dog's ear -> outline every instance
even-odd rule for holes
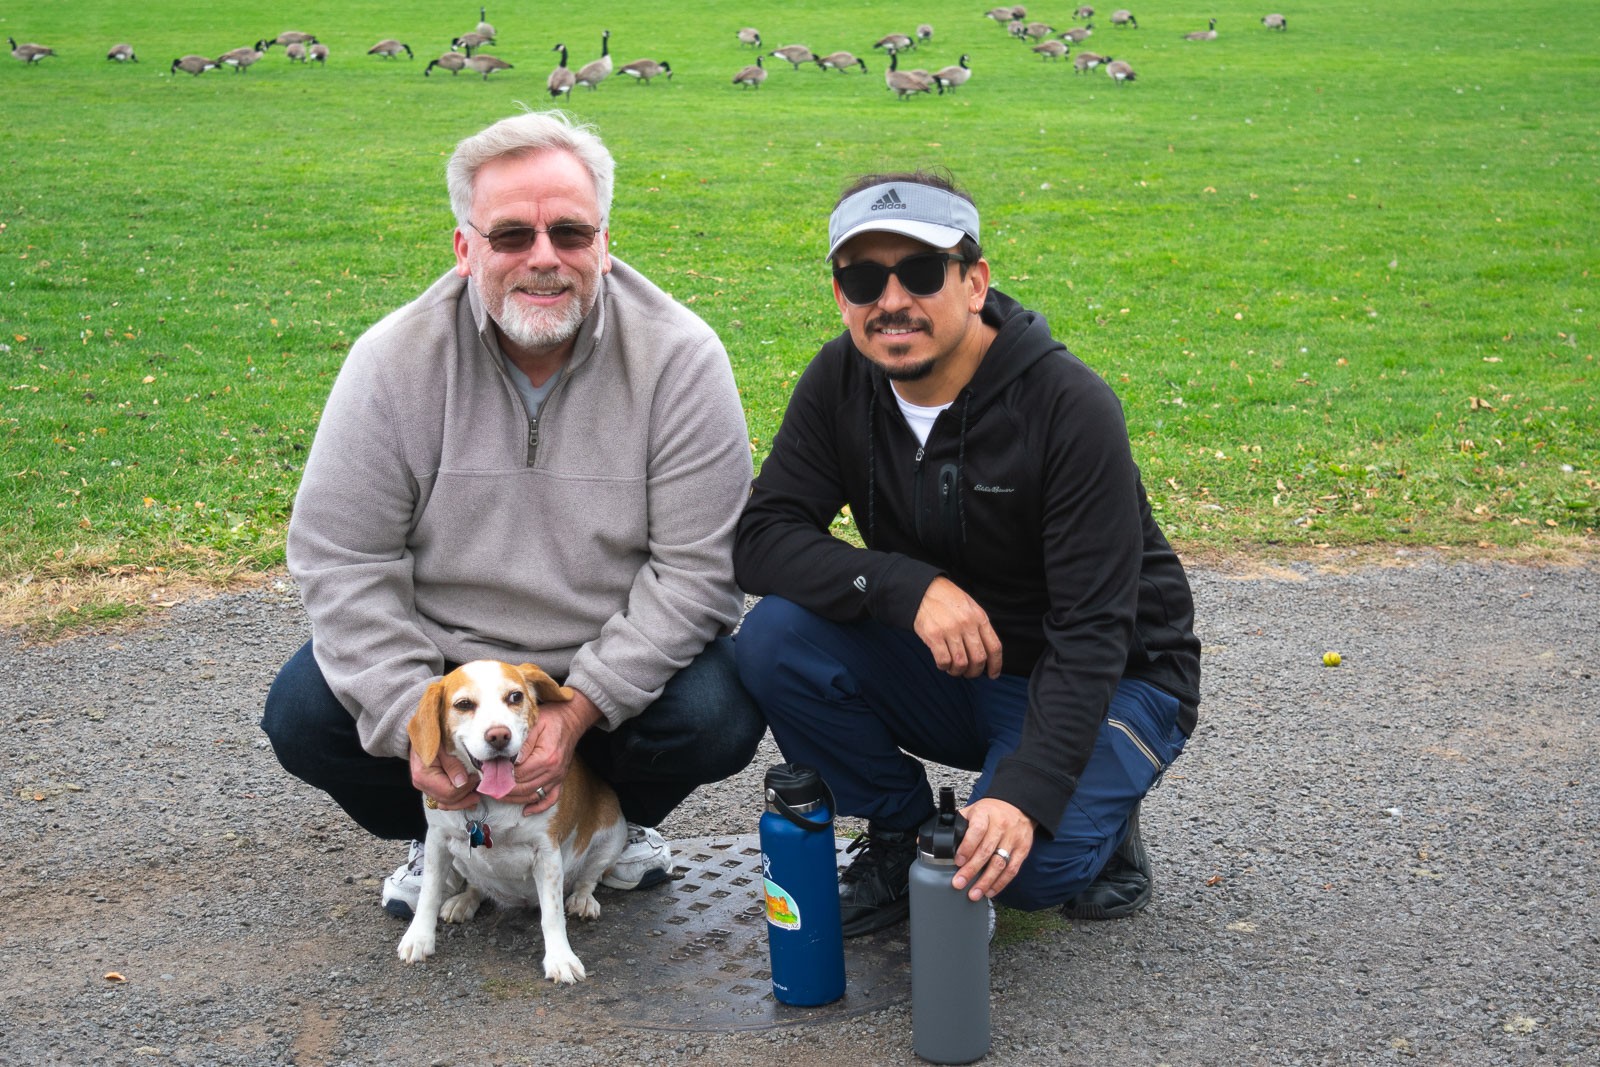
[[[532,689],[537,699],[542,702],[565,702],[573,699],[575,692],[571,688],[559,685],[555,680],[539,667],[530,663],[523,663],[517,669],[521,674],[526,685]]]
[[[446,706],[446,692],[443,678],[432,683],[425,692],[408,724],[407,731],[412,746],[425,766],[435,762],[442,744]]]

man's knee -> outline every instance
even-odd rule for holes
[[[1067,850],[1059,847],[1059,842],[1053,842],[1035,853],[996,899],[1007,907],[1024,911],[1035,911],[1058,906],[1075,896],[1092,882],[1102,861],[1097,851],[1088,848]]]
[[[319,778],[318,769],[338,746],[330,741],[330,735],[341,731],[354,735],[354,723],[327,685],[313,656],[311,643],[307,642],[281,668],[267,694],[260,725],[266,734],[281,765],[296,777],[315,783]]]

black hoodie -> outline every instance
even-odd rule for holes
[[[1051,336],[1045,318],[991,288],[981,314],[999,332],[963,393],[938,418],[922,446],[901,414],[885,374],[858,351],[847,331],[824,346],[801,377],[739,524],[734,556],[736,580],[749,593],[780,595],[833,621],[869,619],[909,630],[929,583],[944,574],[981,605],[1003,644],[1003,672],[1030,677],[1028,709],[1019,748],[1000,763],[987,795],[1016,805],[1050,835],[1077,784],[1116,685],[1125,676],[1146,680],[1180,699],[1183,732],[1193,730],[1199,696],[1199,643],[1193,632],[1193,600],[1182,566],[1154,520],[1134,462],[1119,401],[1102,380]],[[829,534],[830,521],[847,502],[867,548],[857,548]]]

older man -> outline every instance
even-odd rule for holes
[[[1199,659],[1190,590],[1182,566],[1151,516],[1116,397],[1101,379],[1054,339],[1044,318],[991,287],[974,203],[945,177],[919,172],[864,177],[840,198],[828,225],[835,300],[847,330],[822,348],[800,379],[741,521],[734,553],[741,586],[766,597],[748,615],[736,641],[740,670],[787,759],[815,765],[831,785],[842,813],[869,819],[839,886],[845,934],[864,934],[904,919],[916,828],[935,811],[922,759],[977,771],[954,887],[1027,910],[1062,904],[1073,918],[1132,915],[1150,900],[1150,870],[1137,825],[1140,800],[1181,750],[1197,718]],[[830,520],[847,503],[866,547],[830,536]]]
[[[455,228],[453,270],[358,339],[335,382],[307,462],[289,531],[288,560],[311,620],[312,639],[279,671],[262,722],[284,767],[330,795],[361,827],[382,838],[412,841],[409,857],[382,887],[385,910],[409,917],[419,889],[425,825],[417,790],[446,810],[475,807],[477,777],[447,755],[426,766],[410,751],[405,730],[425,688],[454,665],[480,658],[535,662],[576,691],[570,703],[546,704],[517,764],[510,799],[537,813],[554,804],[576,751],[616,789],[630,827],[630,845],[603,881],[617,889],[651,885],[669,876],[671,853],[653,827],[697,786],[735,773],[751,759],[765,725],[738,681],[728,636],[743,605],[731,573],[731,541],[750,476],[748,436],[726,352],[707,325],[608,252],[614,161],[593,131],[551,111],[509,117],[460,142],[446,170]]]

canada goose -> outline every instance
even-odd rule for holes
[[[1049,40],[1033,46],[1032,51],[1041,55],[1042,58],[1048,61],[1053,61],[1068,54],[1068,46],[1060,40]]]
[[[294,44],[298,44],[303,46],[317,42],[317,38],[314,34],[297,31],[284,31],[267,43],[268,48],[273,44],[287,47]],[[260,50],[266,51],[266,47]]]
[[[924,23],[918,25],[915,31],[915,35],[919,43],[925,43],[932,40],[933,32],[933,27],[929,24]]]
[[[466,67],[476,72],[482,72],[483,80],[487,81],[490,74],[495,71],[505,69],[512,69],[512,65],[491,55],[483,54],[468,56],[464,62]]]
[[[1030,22],[1023,27],[1021,37],[1039,40],[1049,36],[1055,32],[1054,27],[1046,23],[1040,22]]]
[[[737,36],[741,46],[761,47],[761,36],[758,30],[754,28],[746,27],[737,31]]]
[[[881,38],[873,44],[873,49],[885,49],[898,52],[908,50],[915,47],[915,43],[912,38],[903,34],[890,34]]]
[[[1105,65],[1108,74],[1119,86],[1136,80],[1137,76],[1129,64],[1121,60],[1110,60]]]
[[[738,72],[731,81],[734,84],[758,89],[761,83],[765,81],[768,73],[762,64],[762,57],[757,55],[755,65],[745,67]]]
[[[962,54],[959,61],[958,65],[944,67],[934,73],[934,78],[942,91],[954,89],[964,84],[970,79],[971,71],[968,65],[969,58],[968,54]]]
[[[818,57],[814,60],[821,69],[832,69],[842,71],[851,66],[858,66],[863,74],[870,73],[863,59],[857,57],[847,51],[839,51],[822,57]]]
[[[1139,28],[1136,18],[1129,10],[1124,9],[1120,9],[1112,13],[1110,20],[1113,26],[1130,26],[1135,29]]]
[[[1080,74],[1094,69],[1100,65],[1111,61],[1112,57],[1104,56],[1091,52],[1079,52],[1074,58],[1075,73]]]
[[[1074,18],[1084,19],[1088,19],[1093,17],[1095,10],[1092,6],[1085,5],[1078,7],[1074,13]]]
[[[314,43],[309,46],[308,51],[309,59],[325,66],[329,53],[329,47],[321,43]]]
[[[215,61],[196,54],[190,54],[174,60],[169,69],[169,73],[175,73],[181,70],[194,76],[198,76],[208,70],[215,69],[217,65]]]
[[[1022,20],[1026,18],[1027,14],[1027,8],[1021,5],[1013,5],[1011,9],[1013,19]]]
[[[986,12],[985,17],[995,21],[1001,24],[1007,23],[1013,20],[1015,16],[1011,7],[996,7]]]
[[[11,46],[11,53],[13,57],[26,64],[35,64],[45,57],[55,55],[52,48],[34,43],[24,43],[19,45],[14,39],[8,36],[7,40]]]
[[[1019,40],[1024,37],[1026,30],[1026,23],[1019,19],[1014,19],[1006,24],[1006,28],[1008,35]]]
[[[486,13],[484,7],[480,7],[480,20],[475,29],[477,34],[486,38],[489,43],[496,43],[497,34],[494,26],[486,21]]]
[[[108,52],[106,58],[120,62],[126,62],[130,61],[137,62],[137,58],[131,45],[127,43],[120,43],[113,46]]]
[[[558,67],[552,71],[547,80],[547,89],[552,97],[557,97],[564,93],[568,95],[569,101],[571,90],[576,82],[576,74],[568,66],[568,50],[564,43],[559,43],[551,50],[560,52],[561,56]]]
[[[798,70],[801,63],[815,63],[816,57],[809,48],[803,45],[787,45],[768,53],[770,56],[788,61],[793,65],[793,69]]]
[[[668,80],[671,80],[672,72],[669,64],[666,60],[659,61],[648,59],[641,59],[623,65],[618,69],[618,73],[637,79],[641,84],[648,84],[652,78],[665,74]]]
[[[1282,31],[1286,30],[1287,24],[1285,16],[1281,14],[1268,14],[1261,19],[1262,24],[1267,28]]]
[[[409,59],[414,58],[412,51],[406,43],[393,39],[384,39],[373,46],[368,50],[367,55],[375,55],[388,59],[396,58],[403,50]]]
[[[1198,41],[1207,41],[1216,39],[1217,35],[1215,29],[1216,19],[1212,17],[1209,21],[1209,27],[1207,31],[1198,31],[1189,33],[1183,36],[1185,40]]]
[[[459,73],[465,66],[466,57],[458,52],[451,51],[442,54],[428,64],[424,71],[425,76],[431,76],[431,70],[435,67],[451,71],[453,76]]]
[[[610,32],[605,29],[602,36],[602,57],[586,64],[577,71],[576,83],[594,90],[598,84],[611,74],[614,67],[614,62],[609,53],[608,47]]]
[[[1067,30],[1058,35],[1062,39],[1078,45],[1092,35],[1094,25],[1090,23],[1081,28],[1075,27]]]
[[[488,37],[473,32],[461,35],[452,39],[451,45],[452,49],[460,49],[465,51],[466,55],[470,56],[490,40]]]
[[[898,98],[902,100],[917,92],[927,93],[932,91],[931,78],[925,80],[908,71],[898,71],[897,66],[898,53],[891,50],[891,65],[885,76],[886,86],[896,93]]]
[[[291,42],[285,46],[285,53],[288,59],[292,62],[298,61],[304,63],[307,59],[307,44],[300,42]]]
[[[233,67],[239,73],[245,73],[248,68],[263,57],[264,52],[251,47],[236,48],[217,57],[218,65],[225,65]]]

